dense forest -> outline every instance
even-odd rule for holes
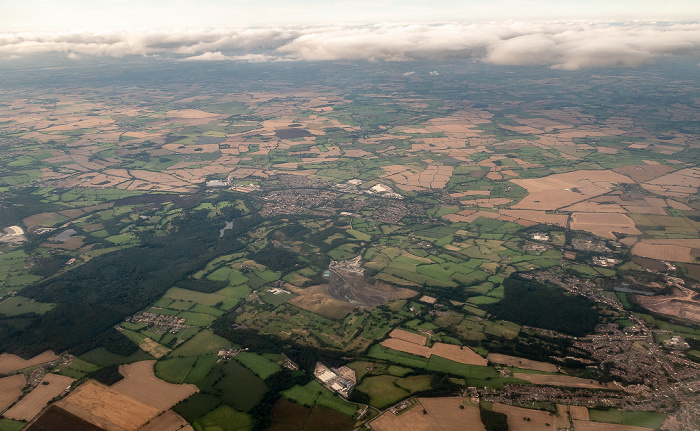
[[[484,307],[498,319],[511,321],[521,324],[558,331],[577,336],[583,336],[593,331],[598,321],[598,315],[593,308],[594,303],[584,297],[571,295],[563,292],[556,287],[525,279],[518,276],[513,276],[503,282],[505,295],[501,301]]]

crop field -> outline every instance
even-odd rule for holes
[[[502,404],[498,403],[494,403],[493,410],[494,411],[506,414],[508,418],[508,430],[517,431],[539,431],[556,427],[556,416],[549,412],[527,409]]]
[[[531,373],[514,373],[514,377],[539,385],[547,385],[571,387],[583,388],[616,390],[619,386],[607,383],[603,385],[598,381],[569,376],[561,375],[529,374]]]
[[[209,306],[214,306],[225,299],[225,297],[221,295],[204,293],[173,287],[166,292],[162,297],[175,300],[187,301]]]
[[[19,370],[52,361],[59,358],[51,351],[46,351],[33,357],[28,360],[26,360],[15,355],[7,353],[0,354],[0,374],[7,374]]]
[[[164,79],[145,95],[140,84],[108,86],[96,81],[87,91],[57,84],[49,93],[30,85],[6,86],[0,96],[1,131],[13,144],[0,148],[0,342],[10,353],[32,355],[50,349],[80,353],[72,364],[55,366],[53,373],[83,381],[94,371],[97,379],[116,378],[114,364],[128,375],[109,389],[86,382],[65,401],[72,412],[94,410],[105,422],[124,417],[146,418],[171,408],[200,431],[260,428],[263,418],[272,418],[272,430],[296,428],[348,431],[357,409],[315,382],[283,388],[289,377],[310,380],[315,360],[339,367],[343,361],[356,371],[359,390],[368,394],[373,406],[384,406],[448,382],[500,391],[506,384],[524,384],[523,390],[546,393],[534,385],[569,387],[588,394],[620,387],[557,373],[556,357],[600,359],[569,347],[569,339],[524,326],[571,333],[586,343],[597,322],[633,326],[635,314],[662,332],[654,340],[660,344],[678,335],[692,345],[677,355],[698,359],[697,330],[666,321],[671,318],[700,321],[700,304],[691,292],[700,253],[700,188],[692,137],[696,135],[697,100],[685,97],[689,81],[676,81],[664,70],[650,69],[634,79],[546,70],[545,76],[524,69],[515,74],[445,65],[386,67],[382,62],[347,65],[208,63],[206,75],[198,75],[193,61],[181,64],[188,80],[202,77],[202,86]],[[482,429],[478,408],[459,398],[426,399],[399,415],[384,415],[370,425],[375,429]],[[690,289],[671,289],[649,298],[613,292],[611,285],[628,277],[663,283],[662,276],[679,277]],[[546,425],[548,413],[510,409],[511,430],[569,428],[566,407],[559,407],[561,423]],[[561,287],[603,286],[605,298],[622,300],[626,310],[560,299]],[[660,415],[591,412],[591,421],[576,427],[607,427],[602,419],[618,425],[660,427]],[[521,273],[529,289],[543,280],[553,284],[536,306],[521,302],[538,295],[523,295],[515,301],[511,288]],[[26,361],[8,354],[0,355],[0,373],[17,372],[59,358],[52,353]],[[140,311],[185,318],[186,329],[130,321]],[[162,416],[151,428],[175,428],[185,424],[175,415]],[[217,352],[224,348],[243,348],[237,357],[219,361]],[[18,376],[3,395],[11,402],[21,381]],[[294,373],[281,367],[286,356],[301,367]],[[136,75],[105,67],[126,83]],[[594,256],[620,260],[604,268]],[[52,83],[67,73],[52,68]],[[574,420],[587,421],[587,414],[570,413]],[[501,368],[509,367],[514,377],[501,377]],[[19,225],[27,238],[15,243]],[[544,313],[522,317],[540,305]],[[629,97],[645,92],[665,97]],[[139,420],[119,427],[137,429]],[[274,294],[272,286],[293,292]]]
[[[356,389],[365,393],[370,396],[370,405],[379,408],[386,408],[407,397],[414,393],[431,388],[429,376],[413,376],[401,378],[392,376],[382,376],[366,377]]]
[[[280,366],[266,358],[254,353],[246,352],[241,352],[235,356],[235,360],[239,362],[255,373],[255,374],[264,379],[282,370]]]
[[[218,359],[218,355],[211,354],[209,355],[204,355],[197,357],[193,368],[190,369],[186,376],[184,380],[185,383],[198,384],[202,383],[216,363]]]
[[[204,415],[195,422],[195,427],[206,430],[236,431],[243,430],[250,430],[253,423],[251,418],[248,414],[240,412],[226,405],[222,405]]]
[[[429,347],[397,338],[390,338],[380,343],[384,347],[413,355],[429,358],[433,355],[438,356],[464,364],[481,365],[486,365],[488,361],[467,347],[442,343],[434,343],[432,347]],[[410,337],[419,341],[424,339],[420,337]],[[402,331],[397,334],[401,335],[407,331]]]
[[[480,418],[478,407],[464,405],[462,397],[448,397],[444,398],[419,398],[417,404],[398,415],[387,412],[372,422],[371,426],[374,431],[402,431],[407,429],[421,431],[443,430],[448,431],[485,431]]]
[[[558,370],[557,366],[553,364],[530,360],[525,358],[521,358],[512,356],[495,353],[490,353],[487,357],[488,361],[499,364],[502,364],[514,367],[527,369],[546,372],[557,372]]]
[[[11,419],[28,421],[35,417],[51,400],[59,395],[67,389],[75,380],[69,377],[52,374],[47,374],[39,385],[5,413],[4,416]]]
[[[172,410],[168,410],[139,430],[140,431],[177,431],[184,428],[186,430],[189,425],[183,418]]]
[[[205,353],[214,353],[223,348],[227,348],[231,347],[231,343],[227,340],[214,334],[209,330],[206,329],[199,332],[179,347],[170,353],[170,357],[176,357],[180,356],[187,357],[199,356]]]
[[[11,376],[0,378],[0,412],[4,410],[15,402],[23,393],[22,388],[26,387],[26,380],[24,374],[19,374]]]
[[[153,368],[155,361],[144,361],[126,365],[121,365],[119,371],[125,378],[111,386],[112,390],[119,392],[143,403],[154,407],[162,411],[170,409],[174,405],[198,391],[196,386],[187,384],[179,385],[168,383],[159,379],[154,375]]]
[[[79,357],[80,359],[90,363],[92,363],[102,367],[129,363],[154,359],[151,355],[142,350],[138,350],[129,356],[123,356],[109,351],[103,347],[99,347],[87,352]]]
[[[414,333],[399,329],[395,329],[388,335],[392,338],[399,339],[411,343],[419,345],[425,345],[427,337],[425,335],[419,334]]]
[[[654,428],[641,427],[624,425],[611,423],[607,423],[587,421],[573,420],[574,429],[577,431],[642,431],[653,431]]]
[[[0,313],[9,316],[27,313],[43,314],[54,308],[55,304],[45,303],[40,303],[28,298],[26,298],[19,296],[14,296],[0,302]]]
[[[229,405],[246,412],[252,408],[260,401],[267,390],[265,383],[252,372],[235,361],[229,361],[224,364],[217,364],[212,370],[200,386],[201,390],[206,393],[213,393],[220,397],[220,399]],[[247,388],[243,392],[241,388]]]
[[[646,412],[624,411],[617,409],[600,410],[598,409],[589,409],[589,414],[590,420],[599,423],[603,422],[620,425],[627,426],[645,427],[649,429],[658,429],[663,423],[665,418],[664,414],[657,412]]]
[[[126,396],[92,380],[88,380],[56,405],[79,416],[87,414],[87,418],[93,415],[100,419],[129,431],[136,430],[160,414],[162,411]]]

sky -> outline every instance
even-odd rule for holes
[[[59,54],[76,60],[94,57],[126,58],[135,55],[191,61],[245,61],[358,60],[381,61],[431,60],[458,58],[507,65],[541,65],[564,70],[610,66],[633,67],[673,57],[683,57],[700,60],[700,2],[695,0],[402,0],[136,0],[0,0],[0,60],[10,60],[30,55]]]

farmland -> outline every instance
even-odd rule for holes
[[[682,96],[680,88],[695,88],[694,81],[677,82],[656,68],[628,82],[604,70],[563,75],[558,71],[474,74],[486,65],[436,65],[438,76],[409,63],[337,65],[212,64],[208,73],[182,61],[182,81],[155,82],[146,73],[135,86],[130,75],[102,69],[110,85],[76,69],[56,70],[56,82],[87,81],[89,92],[70,85],[33,88],[12,71],[0,97],[0,127],[5,145],[0,145],[0,240],[0,273],[0,368],[4,417],[30,421],[55,395],[53,379],[78,383],[59,404],[70,414],[83,411],[130,430],[158,416],[164,429],[189,423],[196,429],[353,429],[369,421],[373,430],[450,428],[467,421],[480,431],[482,410],[506,413],[511,429],[546,429],[556,405],[569,406],[574,428],[595,429],[605,422],[658,428],[666,417],[683,421],[695,406],[700,339],[697,295],[700,215],[695,119],[700,109],[695,99]],[[355,373],[355,385],[346,401],[313,379],[317,361],[336,369],[347,364]],[[46,373],[45,381],[22,398],[23,376]],[[409,398],[411,407],[397,415],[377,412]],[[89,380],[92,376],[118,382],[108,387]],[[621,415],[597,413],[612,405]],[[592,423],[579,409],[590,406]]]

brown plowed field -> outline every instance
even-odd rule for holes
[[[187,384],[174,384],[168,383],[155,377],[153,369],[155,361],[142,361],[131,364],[120,366],[119,372],[124,375],[124,379],[111,386],[111,389],[162,411],[170,409],[174,405],[195,393],[199,391],[195,385]]]
[[[26,380],[23,374],[0,378],[0,412],[4,411],[8,407],[17,400],[22,393],[22,389],[26,384]]]
[[[69,377],[52,374],[47,374],[39,385],[4,414],[5,417],[12,419],[28,421],[34,418],[51,400],[59,395],[71,385],[76,380]]]

